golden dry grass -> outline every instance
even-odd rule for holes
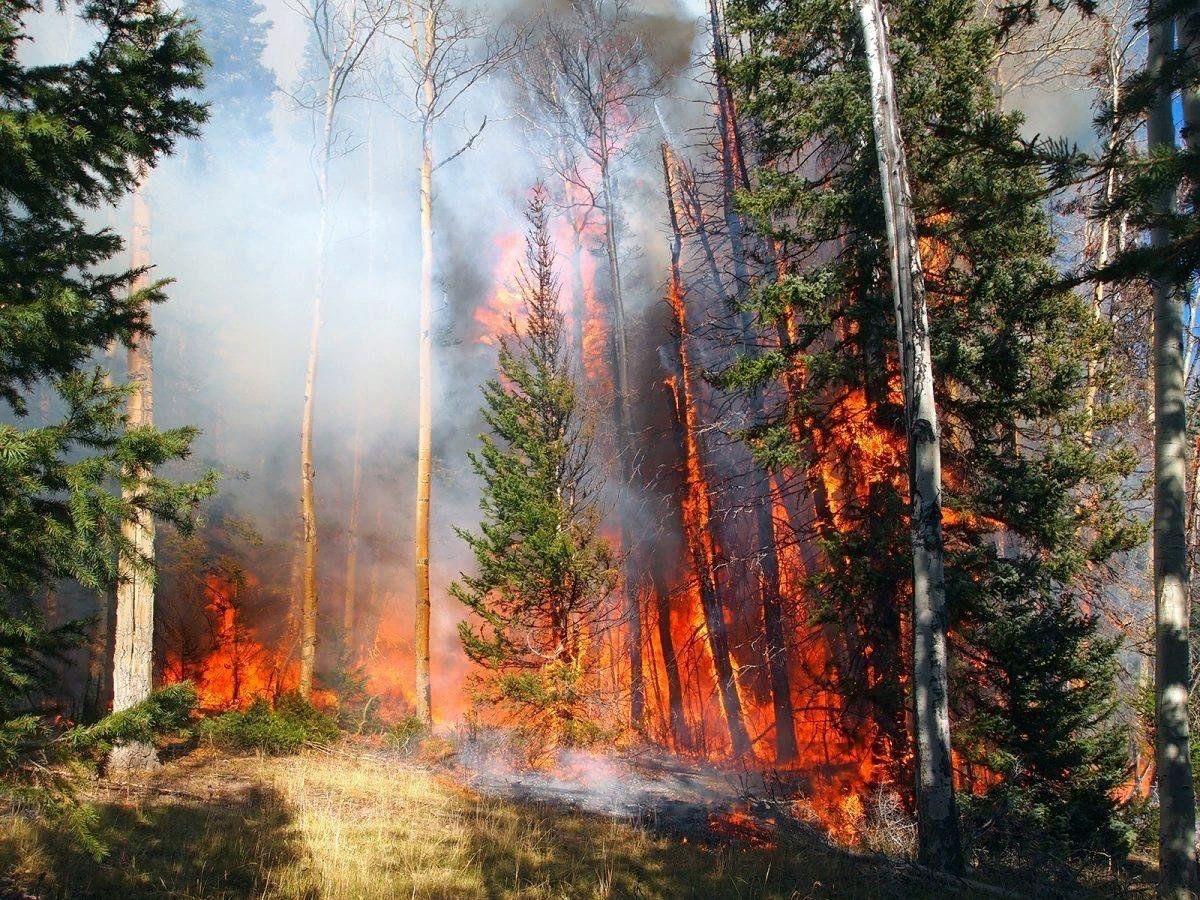
[[[11,886],[45,897],[328,898],[372,898],[837,897],[948,896],[949,891],[902,881],[861,861],[810,845],[771,851],[696,847],[631,824],[549,808],[480,797],[419,765],[396,761],[312,754],[278,759],[232,759],[198,752],[131,786],[97,785],[90,791],[109,856],[94,864],[63,835],[29,817],[13,815],[0,822],[0,860]]]

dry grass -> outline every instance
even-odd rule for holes
[[[110,853],[101,864],[95,864],[61,836],[28,817],[10,816],[0,822],[0,865],[9,873],[10,885],[43,897],[67,897],[340,898],[781,897],[945,897],[952,892],[902,881],[861,861],[813,846],[792,846],[776,851],[696,847],[629,824],[547,808],[478,797],[424,768],[400,762],[313,755],[274,759],[233,759],[198,753],[133,786],[96,786],[91,792]]]

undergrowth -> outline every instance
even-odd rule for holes
[[[264,699],[257,699],[246,711],[233,711],[202,721],[199,727],[200,738],[215,747],[236,752],[258,751],[271,755],[285,755],[297,752],[305,745],[330,743],[337,738],[338,724],[334,718],[320,711],[295,693],[282,695],[273,707]]]

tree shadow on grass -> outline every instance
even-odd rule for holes
[[[0,864],[18,864],[14,883],[42,898],[135,898],[164,897],[227,898],[258,897],[273,894],[274,874],[299,860],[302,853],[283,797],[273,789],[253,785],[204,800],[161,796],[140,802],[100,802],[93,805],[99,819],[96,831],[108,854],[98,863],[63,829],[35,823],[28,830],[0,832]]]

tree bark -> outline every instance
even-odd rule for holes
[[[614,320],[612,341],[614,361],[614,417],[616,429],[616,448],[619,459],[623,493],[627,496],[633,489],[632,435],[631,431],[627,339],[627,331],[616,236],[615,199],[610,171],[606,163],[601,163],[601,184],[604,207],[606,252]],[[624,582],[625,616],[628,626],[627,650],[630,663],[630,724],[635,732],[643,729],[645,698],[641,619],[638,603],[638,584],[634,564],[633,533],[629,526],[629,511],[622,509],[622,551],[624,555]],[[601,145],[605,146],[606,136],[600,135]]]
[[[427,116],[422,127],[422,160],[420,174],[420,212],[421,248],[418,448],[415,526],[415,562],[416,584],[415,613],[415,700],[417,717],[426,728],[432,727],[430,640],[431,614],[430,579],[430,521],[432,462],[432,340],[433,244],[433,145],[432,122]],[[422,87],[427,109],[433,108],[435,87],[432,71],[427,67]],[[434,52],[434,25],[431,14],[427,13],[425,20],[425,46],[427,57]]]
[[[771,486],[768,476],[756,465],[751,476],[750,498],[754,507],[759,598],[764,627],[765,651],[776,729],[776,757],[778,762],[790,762],[798,755],[780,593],[780,570],[774,529]],[[750,187],[742,161],[733,99],[724,70],[727,58],[718,0],[710,0],[710,17],[715,63],[721,145],[723,210],[734,268],[734,290],[738,294],[750,287],[743,223],[734,199],[738,187]],[[754,354],[755,337],[752,318],[748,312],[740,312],[738,316],[744,354]],[[761,397],[755,390],[748,397],[755,422],[763,420],[764,410]]]
[[[675,321],[674,338],[678,369],[673,382],[674,428],[679,456],[683,463],[684,489],[681,511],[685,534],[699,586],[702,611],[720,696],[735,758],[751,753],[752,743],[746,728],[729,647],[723,607],[717,589],[713,569],[713,544],[707,486],[704,482],[702,456],[696,428],[690,366],[687,347],[687,321],[682,273],[680,269],[681,237],[675,200],[677,191],[675,183],[676,166],[670,146],[664,142],[661,147],[670,226],[673,235],[670,300]]]
[[[329,168],[332,154],[333,122],[336,105],[334,71],[330,68],[325,94],[320,166],[318,172],[319,213],[315,265],[312,320],[306,372],[301,434],[301,503],[303,552],[302,573],[300,668],[298,690],[303,698],[310,699],[314,680],[316,653],[318,605],[317,568],[318,540],[315,501],[315,469],[313,453],[314,404],[325,273],[329,199],[328,194]]]
[[[879,0],[857,0],[870,75],[874,130],[889,245],[898,343],[904,393],[910,492],[910,528],[913,559],[913,687],[915,714],[916,792],[919,856],[922,865],[956,874],[964,869],[954,793],[948,700],[944,555],[941,510],[941,460],[925,290],[887,38],[887,26]]]
[[[155,523],[150,512],[136,509],[150,473],[144,470],[126,471],[122,497],[136,507],[134,513],[121,523],[122,535],[131,550],[118,559],[113,675],[113,712],[132,707],[149,697],[153,687]],[[125,426],[131,431],[153,427],[153,373],[151,336],[146,332],[128,349],[127,374],[130,386]],[[134,269],[149,266],[150,215],[145,193],[146,186],[144,177],[132,196],[131,262]],[[110,767],[121,769],[148,768],[157,765],[157,755],[151,745],[127,744],[115,748],[109,760]],[[132,284],[135,291],[146,287],[147,279],[143,274]],[[148,324],[151,310],[145,309]]]
[[[1160,809],[1159,896],[1175,898],[1193,897],[1196,886],[1196,815],[1189,746],[1188,698],[1189,684],[1189,570],[1186,551],[1186,398],[1183,377],[1182,286],[1167,274],[1153,277],[1155,402],[1154,435],[1155,456],[1154,491],[1154,579],[1156,627],[1156,759]],[[1158,4],[1152,1],[1148,7],[1149,35],[1147,77],[1158,80],[1174,47],[1175,23],[1172,17],[1156,14]],[[1147,123],[1147,152],[1176,149],[1171,90],[1161,87],[1149,111]],[[1154,199],[1155,212],[1170,216],[1176,209],[1176,186],[1167,184]],[[1172,240],[1166,227],[1151,229],[1151,247],[1165,250]]]

